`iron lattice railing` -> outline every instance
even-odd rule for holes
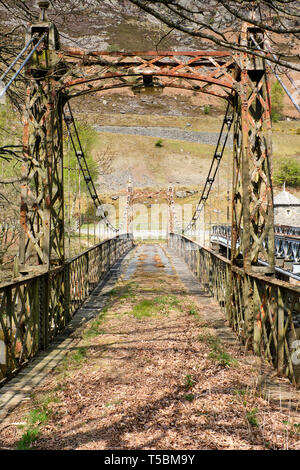
[[[0,384],[12,375],[23,366],[41,350],[45,349],[61,331],[62,332],[76,311],[88,297],[93,289],[102,281],[112,265],[133,246],[133,239],[129,236],[126,235],[107,240],[91,248],[78,256],[66,261],[63,267],[59,267],[34,276],[28,276],[23,279],[0,285]]]
[[[192,240],[181,235],[172,233],[169,237],[169,246],[182,256],[192,271],[201,282],[208,292],[216,298],[224,312],[229,323],[236,332],[242,342],[253,349],[255,353],[261,355],[274,365],[279,374],[289,377],[294,385],[299,387],[300,381],[300,287],[292,285],[286,282],[258,274],[245,274],[243,270],[230,264],[229,260],[207,248],[201,246]]]

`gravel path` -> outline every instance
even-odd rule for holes
[[[163,139],[168,139],[179,140],[198,143],[202,144],[215,145],[217,144],[219,134],[210,132],[196,132],[183,130],[178,128],[166,127],[138,127],[116,126],[106,126],[94,125],[95,129],[99,132],[113,133],[120,134],[132,135],[147,136],[155,137]],[[228,141],[228,146],[232,147],[232,138],[230,135]]]

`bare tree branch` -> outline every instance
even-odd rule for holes
[[[258,1],[230,0],[208,0],[204,6],[202,1],[196,0],[128,0],[128,1],[159,20],[171,28],[182,32],[193,37],[207,40],[219,48],[228,48],[232,50],[250,53],[272,61],[272,58],[267,50],[262,50],[259,54],[255,47],[240,45],[237,40],[243,22],[246,22],[274,36],[274,52],[278,58],[275,62],[282,66],[299,71],[300,67],[299,53],[300,41],[300,2],[293,0],[262,0]],[[290,48],[288,52],[284,51],[283,46],[293,39],[294,43],[294,51]],[[277,37],[282,37],[281,45]],[[229,37],[230,32],[236,33]]]

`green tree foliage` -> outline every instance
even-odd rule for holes
[[[93,158],[92,151],[96,144],[98,136],[97,133],[92,126],[86,123],[76,121],[76,125],[83,150],[91,176],[95,184],[99,174],[98,165]],[[66,191],[68,191],[69,181],[70,179],[70,190],[73,192],[78,191],[79,171],[74,170],[80,168],[76,156],[71,143],[70,142],[66,132],[64,144],[65,151],[64,164],[64,186]],[[80,177],[80,186],[81,192],[87,192],[87,187],[82,174]],[[70,166],[70,172],[66,169]]]
[[[273,176],[274,185],[278,185],[282,186],[285,182],[289,186],[295,187],[300,186],[300,163],[295,159],[290,158],[288,159],[281,159],[277,164]]]
[[[278,81],[276,81],[272,84],[271,89],[271,114],[273,122],[278,122],[279,119],[282,118],[283,108],[284,91]]]

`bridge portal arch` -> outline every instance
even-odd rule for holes
[[[229,102],[233,108],[234,124],[232,211],[232,263],[238,265],[242,262],[245,272],[258,271],[272,274],[274,270],[274,223],[271,175],[271,128],[269,72],[263,60],[247,54],[228,51],[202,51],[90,52],[61,48],[57,29],[53,23],[49,22],[43,9],[40,20],[29,28],[27,33],[29,37],[46,33],[44,41],[29,63],[26,72],[28,83],[23,141],[24,149],[23,181],[21,189],[21,221],[22,233],[20,247],[20,262],[23,272],[28,272],[36,264],[48,267],[64,263],[64,214],[62,130],[64,105],[72,98],[89,93],[116,88],[129,87],[171,87],[211,94]],[[245,24],[239,40],[245,44],[253,43],[253,38],[261,47],[264,39],[262,31]],[[268,267],[258,266],[258,256],[268,262]]]

